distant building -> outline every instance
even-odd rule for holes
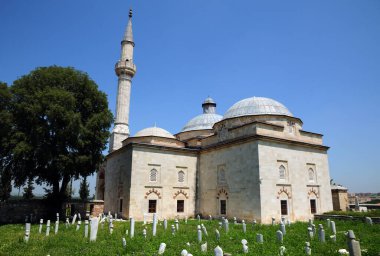
[[[189,217],[197,214],[217,216],[226,216],[249,220],[255,219],[268,224],[273,216],[277,219],[283,216],[291,220],[307,220],[315,214],[333,210],[327,152],[329,147],[323,145],[321,134],[306,131],[302,129],[303,122],[292,114],[284,105],[270,98],[258,97],[249,97],[234,104],[223,116],[216,113],[216,102],[209,97],[202,103],[203,113],[193,118],[175,135],[159,127],[151,127],[141,130],[131,137],[129,130],[129,113],[131,82],[136,70],[133,59],[134,42],[132,32],[132,12],[123,39],[121,56],[115,67],[118,78],[118,89],[115,126],[110,139],[110,152],[107,157],[105,170],[98,172],[97,189],[98,199],[104,199],[104,210],[113,212],[126,218],[131,216],[140,221],[144,216],[157,213],[160,218]]]
[[[347,194],[348,189],[340,185],[332,184],[331,187],[332,196],[333,206],[333,210],[336,211],[347,211],[349,208],[348,192]]]

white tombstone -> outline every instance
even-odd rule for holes
[[[77,214],[74,214],[71,225],[72,225],[76,222],[77,216]]]
[[[373,224],[373,222],[371,218],[370,217],[366,217],[365,220],[367,224],[372,226]]]
[[[286,233],[286,228],[285,224],[281,222],[280,225],[280,229],[284,236]]]
[[[143,235],[145,239],[147,235],[147,232],[145,228],[143,230]]]
[[[234,223],[234,225],[237,224],[237,218],[235,217],[233,217]]]
[[[42,231],[43,219],[40,219],[39,233],[41,234]]]
[[[175,219],[175,225],[177,232],[179,229],[179,223],[178,219]]]
[[[126,240],[123,236],[122,241],[122,245],[125,251],[126,247]]]
[[[85,224],[84,235],[86,239],[88,236],[88,231],[89,221],[87,220],[85,220]]]
[[[66,222],[65,225],[66,229],[69,227],[70,223],[69,222],[69,218],[66,218]]]
[[[189,217],[185,216],[185,224],[187,224],[188,218]]]
[[[146,217],[147,217],[145,213],[143,215],[143,225],[146,225]]]
[[[309,242],[305,242],[305,251],[306,255],[311,255],[311,251],[310,244]]]
[[[171,225],[172,236],[173,235],[175,235],[175,230],[176,230],[174,225]]]
[[[216,240],[219,241],[220,239],[220,234],[217,228],[215,231]]]
[[[25,228],[25,232],[24,241],[27,243],[29,241],[30,235],[31,223],[26,223]]]
[[[130,230],[131,230],[130,234],[130,238],[133,238],[134,237],[135,225],[135,221],[133,217],[131,217],[130,220]]]
[[[57,220],[59,223],[59,213],[56,213]]]
[[[50,230],[50,220],[47,221],[46,232],[46,236],[49,236]]]
[[[115,213],[115,219],[117,219],[117,213]]]
[[[347,242],[349,251],[349,255],[352,256],[361,256],[361,250],[359,241],[357,241],[354,232],[351,230],[349,230],[347,234]]]
[[[313,239],[314,235],[313,229],[310,227],[308,227],[308,233],[309,239]]]
[[[80,220],[77,222],[76,231],[78,231],[79,230],[81,225],[81,221]]]
[[[257,234],[256,237],[256,241],[259,243],[263,243],[264,242],[263,237],[263,235],[261,234]]]
[[[55,223],[55,234],[59,233],[58,232],[59,226],[59,222],[58,219]]]
[[[153,215],[153,228],[152,230],[153,236],[156,236],[157,220],[157,215],[155,212]]]
[[[243,245],[243,253],[247,254],[249,252],[248,247],[247,245]]]
[[[334,221],[331,221],[330,224],[332,233],[335,235],[336,233],[336,226]]]
[[[224,222],[224,227],[226,234],[229,230],[229,224],[228,219],[225,219]]]
[[[94,217],[90,219],[91,221],[90,220],[91,225],[90,232],[90,241],[96,241],[98,228],[99,220],[98,218]]]
[[[78,218],[81,222],[81,215],[82,214],[78,213]]]
[[[279,230],[277,231],[276,232],[277,240],[279,243],[283,243],[283,233]]]
[[[203,224],[202,222],[201,226],[202,230],[206,237],[207,235],[208,237],[208,233],[206,228]]]
[[[201,244],[201,251],[203,252],[207,252],[207,242],[203,244]]]
[[[214,256],[223,256],[223,251],[218,245],[214,250]]]
[[[244,220],[242,220],[242,225],[243,233],[246,233],[246,224]]]
[[[181,256],[187,256],[188,254],[187,250],[183,249],[181,252]]]
[[[213,216],[209,215],[209,221],[212,221],[212,217]]]
[[[197,234],[198,242],[201,242],[202,240],[202,234],[201,227],[199,224],[197,227]]]
[[[197,217],[199,223],[200,221],[200,215],[198,213]]]
[[[163,222],[164,224],[164,228],[166,231],[167,227],[167,219],[165,218]]]
[[[272,225],[276,224],[275,223],[275,219],[276,218],[272,217]]]
[[[166,244],[165,243],[161,243],[159,249],[158,254],[161,255],[165,252]]]
[[[249,242],[245,239],[242,239],[241,241],[242,245],[245,245]]]
[[[331,220],[329,219],[327,219],[327,228],[328,230],[331,226]]]
[[[281,256],[285,255],[286,250],[285,246],[281,246],[279,250],[279,255]]]

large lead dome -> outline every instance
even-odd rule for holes
[[[244,99],[236,103],[227,111],[223,117],[224,119],[242,116],[257,115],[278,115],[293,116],[291,112],[282,104],[272,99],[263,97],[253,97]]]

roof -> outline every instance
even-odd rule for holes
[[[151,136],[168,138],[175,139],[175,138],[171,133],[164,129],[157,127],[150,127],[141,130],[134,135],[134,137],[142,137]]]
[[[184,132],[194,130],[199,130],[212,129],[213,125],[221,120],[222,120],[223,116],[213,113],[206,113],[197,116],[193,118],[185,125],[181,131],[182,132]]]

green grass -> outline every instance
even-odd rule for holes
[[[380,217],[380,210],[369,210],[368,212],[364,212],[346,211],[332,211],[324,213],[326,215],[341,215],[346,216],[363,217]]]
[[[32,225],[29,243],[23,242],[24,232],[24,225],[8,225],[0,226],[0,255],[82,255],[156,255],[161,242],[165,242],[167,246],[164,255],[180,255],[181,249],[186,249],[194,255],[214,255],[213,250],[218,244],[226,252],[236,255],[243,255],[241,242],[242,238],[248,239],[249,255],[277,255],[280,245],[276,240],[276,232],[280,226],[257,225],[254,230],[251,223],[247,224],[247,234],[243,233],[241,225],[234,225],[230,222],[230,230],[227,235],[223,230],[219,230],[221,235],[221,240],[216,242],[215,229],[219,226],[217,221],[202,221],[208,230],[208,237],[203,236],[203,242],[208,241],[208,253],[201,253],[200,245],[197,241],[197,220],[189,220],[187,224],[181,221],[179,230],[174,237],[171,233],[170,227],[173,221],[168,221],[168,228],[165,232],[162,224],[158,224],[157,237],[152,237],[152,225],[146,225],[148,236],[145,240],[142,235],[143,223],[135,222],[135,237],[132,239],[124,233],[129,227],[129,222],[114,222],[114,231],[111,236],[106,223],[102,229],[100,225],[97,240],[91,243],[83,237],[84,232],[83,223],[79,232],[75,231],[74,225],[67,229],[61,222],[59,233],[54,236],[54,224],[52,223],[50,237],[45,237],[45,225],[42,234],[38,233],[38,224]],[[338,255],[337,250],[343,248],[348,249],[344,232],[350,229],[354,230],[356,237],[360,241],[362,250],[366,250],[362,255],[380,256],[380,225],[369,226],[362,222],[346,221],[336,221],[337,240],[334,244],[329,237],[332,231],[327,229],[325,221],[315,221],[316,227],[320,222],[325,226],[326,234],[326,243],[320,243],[316,237],[311,241],[312,255]],[[307,232],[307,223],[295,223],[287,227],[287,233],[284,237],[284,244],[287,254],[292,256],[305,255],[304,248],[305,243],[308,239]],[[264,244],[256,243],[256,233],[264,234]],[[127,243],[126,251],[122,247],[122,237],[126,237]],[[185,244],[190,241],[190,248]]]

